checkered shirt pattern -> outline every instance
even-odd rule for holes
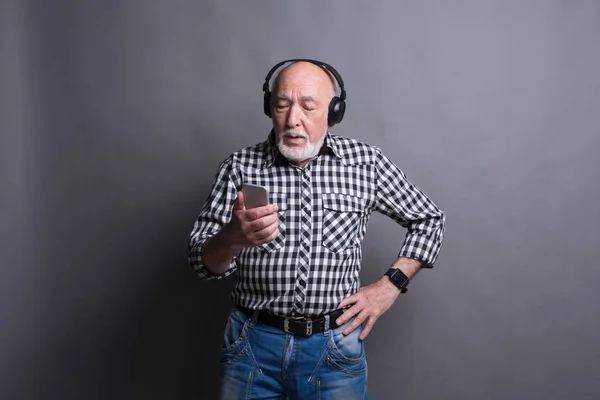
[[[423,261],[425,267],[433,267],[440,250],[445,228],[445,215],[434,203],[406,178],[405,174],[377,148],[355,140],[328,133],[320,154],[303,168],[291,164],[278,152],[272,130],[266,141],[236,152],[221,163],[211,190],[191,233],[189,249],[189,261],[195,272],[204,279],[221,279],[237,271],[238,275],[231,297],[237,304],[252,309],[267,310],[277,315],[315,317],[335,310],[342,299],[357,292],[360,287],[359,275],[362,257],[361,245],[372,212],[377,211],[391,218],[407,230],[399,255]],[[235,256],[226,272],[219,275],[211,274],[202,262],[202,247],[206,240],[217,233],[231,218],[234,201],[245,182],[268,188],[270,201],[278,206],[279,236],[271,242],[258,246],[243,249]]]

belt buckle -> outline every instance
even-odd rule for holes
[[[289,334],[293,333],[289,331],[289,319],[290,318],[286,317],[284,319],[284,332]]]
[[[290,330],[290,320],[295,320],[299,318],[295,317],[297,318],[291,317],[285,317],[284,320],[284,332],[290,334],[296,334]]]
[[[284,332],[290,334],[295,334],[297,333],[291,331],[290,328],[290,320],[299,320],[303,318],[294,317],[285,317],[284,320]],[[306,326],[305,335],[308,336],[312,335],[313,331],[313,322],[310,318],[306,318]]]

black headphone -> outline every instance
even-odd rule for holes
[[[345,113],[346,105],[345,101],[346,97],[346,93],[343,81],[339,73],[330,65],[320,61],[309,59],[289,59],[281,62],[277,64],[269,71],[263,84],[264,100],[264,113],[270,118],[272,117],[271,108],[271,94],[269,86],[270,80],[277,69],[287,62],[296,62],[301,61],[308,62],[321,67],[330,72],[335,78],[341,91],[340,96],[335,96],[330,100],[328,115],[328,125],[332,126],[341,122]]]

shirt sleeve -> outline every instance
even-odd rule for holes
[[[390,160],[381,153],[380,149],[377,149],[377,193],[375,210],[389,217],[407,229],[405,239],[398,256],[419,260],[423,262],[423,267],[432,268],[439,254],[445,229],[445,215],[429,198],[407,179],[404,173]]]
[[[238,189],[241,188],[241,180],[239,175],[233,167],[232,156],[224,161],[220,165],[210,192],[193,227],[190,237],[188,260],[194,271],[203,279],[221,279],[230,275],[237,270],[236,258],[234,257],[227,271],[221,274],[213,274],[206,267],[202,258],[202,248],[206,241],[220,231],[224,225],[230,221],[235,200],[237,196]]]

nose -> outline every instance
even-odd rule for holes
[[[288,128],[292,128],[299,127],[301,118],[300,114],[300,110],[299,110],[297,105],[294,105],[289,108],[288,114],[286,120],[286,124]]]

